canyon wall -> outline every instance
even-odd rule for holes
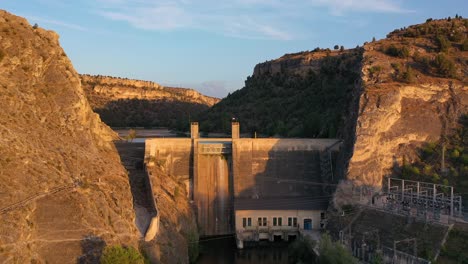
[[[120,161],[112,141],[118,136],[108,127],[102,123],[98,115],[93,112],[80,85],[80,79],[59,43],[59,37],[56,33],[32,26],[24,19],[0,10],[0,107],[0,186],[0,263],[56,263],[95,262],[105,245],[119,244],[137,246],[139,235],[134,223],[132,200],[127,174]]]
[[[104,107],[103,102],[121,99],[159,100],[176,101],[180,101],[201,104],[211,106],[217,103],[219,99],[201,94],[195,90],[186,88],[180,88],[166,87],[154,82],[149,81],[137,80],[106,76],[101,76],[82,74],[80,76],[82,85],[88,97],[90,97],[90,102],[93,108],[98,107]]]
[[[112,127],[167,127],[182,131],[187,130],[192,117],[207,109],[218,102],[219,99],[203,95],[192,89],[165,87],[153,82],[104,76],[80,75],[82,85],[86,95],[94,111],[99,114],[103,122]]]
[[[252,76],[247,78],[245,87],[233,93],[211,108],[201,119],[201,125],[210,131],[224,128],[226,123],[212,121],[234,116],[243,124],[244,131],[262,136],[337,138],[343,140],[343,147],[337,161],[337,175],[342,179],[347,179],[358,185],[366,185],[380,188],[384,176],[398,176],[405,160],[408,164],[419,159],[421,146],[429,142],[437,142],[450,136],[459,125],[460,117],[468,113],[467,69],[468,53],[468,19],[451,19],[429,20],[425,23],[396,30],[382,40],[365,43],[362,47],[346,50],[318,49],[285,55],[279,58],[256,65]]]

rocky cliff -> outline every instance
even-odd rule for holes
[[[425,23],[396,30],[382,40],[365,43],[363,47],[347,50],[318,49],[285,55],[277,59],[258,64],[255,68],[252,76],[247,78],[245,87],[222,100],[200,118],[203,130],[222,130],[233,115],[243,124],[244,132],[255,132],[259,135],[294,137],[335,137],[343,139],[344,150],[339,158],[338,174],[356,183],[379,187],[382,177],[395,174],[394,168],[401,167],[404,159],[409,162],[418,159],[418,148],[428,141],[436,141],[449,135],[458,124],[458,118],[468,110],[467,72],[468,54],[468,19],[457,18],[453,19],[429,20]]]
[[[206,96],[192,89],[167,87],[161,85],[150,81],[135,80],[115,77],[104,76],[100,76],[81,74],[80,76],[82,85],[87,95],[90,99],[91,106],[94,108],[102,108],[107,102],[120,99],[131,99],[154,100],[180,101],[201,104],[211,106],[217,103],[220,100],[217,98]]]
[[[349,163],[348,178],[369,185],[380,185],[383,176],[394,175],[394,167],[401,167],[404,159],[409,162],[419,159],[417,149],[427,142],[433,142],[450,135],[456,126],[461,115],[468,112],[467,68],[468,52],[463,46],[468,34],[468,19],[445,20],[432,21],[393,32],[385,39],[364,45],[364,58],[361,72],[362,84],[362,93],[359,99],[359,108],[355,110],[358,114],[355,132],[354,151]]]
[[[203,95],[193,89],[166,87],[153,82],[104,76],[83,75],[80,75],[82,85],[92,107],[101,117],[104,122],[111,126],[157,126],[176,127],[181,129],[175,121],[180,120],[188,124],[190,115],[195,115],[207,109],[217,103],[220,99]]]
[[[131,193],[126,172],[120,163],[119,157],[111,140],[117,136],[107,127],[92,110],[80,85],[80,79],[60,45],[58,34],[32,26],[24,19],[0,10],[0,107],[0,186],[0,263],[68,263],[93,261],[105,245],[120,244],[136,246],[139,236],[135,227]]]

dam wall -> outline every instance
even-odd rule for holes
[[[235,198],[262,198],[288,196],[318,196],[321,192],[319,185],[322,181],[322,172],[320,164],[320,156],[326,149],[337,141],[336,139],[238,139],[233,141],[233,161],[234,159],[233,171],[235,176],[234,187],[234,194]],[[284,188],[284,184],[288,184],[288,188]],[[337,152],[337,147],[331,150]],[[305,184],[313,182],[318,184]]]
[[[160,138],[147,140],[145,159],[147,166],[160,166],[166,174],[182,180],[187,184],[188,192],[196,210],[197,221],[201,236],[208,236],[232,234],[235,232],[235,221],[234,217],[235,199],[239,198],[256,199],[275,199],[287,205],[289,198],[321,199],[328,194],[324,192],[323,183],[329,180],[324,174],[334,171],[336,155],[340,147],[339,141],[335,139],[306,139],[238,138],[239,123],[233,123],[233,138],[199,138],[198,123],[192,123],[192,138]],[[328,162],[323,164],[324,159]]]
[[[193,154],[192,144],[192,140],[188,138],[157,138],[153,139],[147,139],[145,149],[145,163],[151,166],[156,165],[161,166],[167,175],[175,177],[184,180],[188,180],[191,178],[193,163],[192,152]]]

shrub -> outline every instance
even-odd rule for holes
[[[199,236],[196,230],[190,230],[187,236],[188,246],[189,263],[195,263],[199,255]]]
[[[438,71],[442,76],[447,77],[455,78],[456,76],[456,67],[454,62],[449,58],[445,55],[441,53],[437,55],[434,61],[434,64]]]
[[[448,52],[448,50],[451,45],[449,41],[446,37],[442,35],[437,35],[439,36],[436,36],[437,43],[439,47],[439,51],[442,52]]]
[[[355,259],[347,249],[337,242],[333,242],[328,234],[323,234],[319,244],[319,250],[320,254],[318,259],[318,263],[325,264],[351,264],[358,263],[357,259]]]
[[[302,237],[298,239],[297,239],[292,243],[288,246],[288,253],[289,261],[292,263],[306,263],[315,259],[315,255],[313,250],[314,244],[314,242],[307,237]]]
[[[100,263],[103,264],[142,264],[146,263],[144,258],[139,251],[132,247],[124,247],[117,245],[118,246],[105,247]]]
[[[372,78],[373,77],[375,76],[373,75],[380,73],[382,69],[382,67],[380,66],[371,66],[373,67],[369,68],[369,72]]]
[[[461,50],[464,51],[468,51],[468,38],[466,38],[463,42],[461,46]]]
[[[402,76],[402,80],[407,83],[411,83],[414,82],[414,74],[411,66],[408,66],[405,72],[403,72]]]
[[[135,129],[130,129],[127,136],[126,137],[127,141],[131,140],[130,141],[132,142],[134,138],[135,139],[137,135],[137,134]]]
[[[405,58],[409,57],[410,53],[409,49],[406,47],[399,48],[392,44],[386,49],[385,53],[390,56],[397,57]]]
[[[456,149],[455,149],[451,152],[450,156],[452,159],[456,159],[460,156],[460,152]]]
[[[385,53],[390,56],[397,57],[398,55],[398,49],[395,45],[391,44],[386,50]]]

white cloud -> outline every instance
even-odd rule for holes
[[[167,31],[183,29],[197,29],[240,38],[287,40],[295,39],[297,34],[293,31],[295,21],[299,20],[310,19],[316,8],[324,8],[330,15],[341,15],[349,13],[364,12],[400,13],[407,12],[397,1],[402,0],[271,0],[232,0],[228,1],[210,0],[160,0],[156,1],[148,0],[93,0],[98,14],[106,18],[119,21],[124,21],[137,28],[148,30]]]
[[[88,31],[88,29],[79,25],[69,23],[62,21],[50,19],[35,16],[31,16],[25,15],[22,17],[26,17],[31,24],[38,23],[41,27],[41,24],[52,25],[63,27],[70,29],[81,31]]]
[[[327,7],[330,11],[332,15],[341,15],[345,13],[354,12],[369,12],[392,13],[401,13],[412,12],[407,10],[400,6],[396,1],[392,0],[310,0],[311,5],[322,6]]]

